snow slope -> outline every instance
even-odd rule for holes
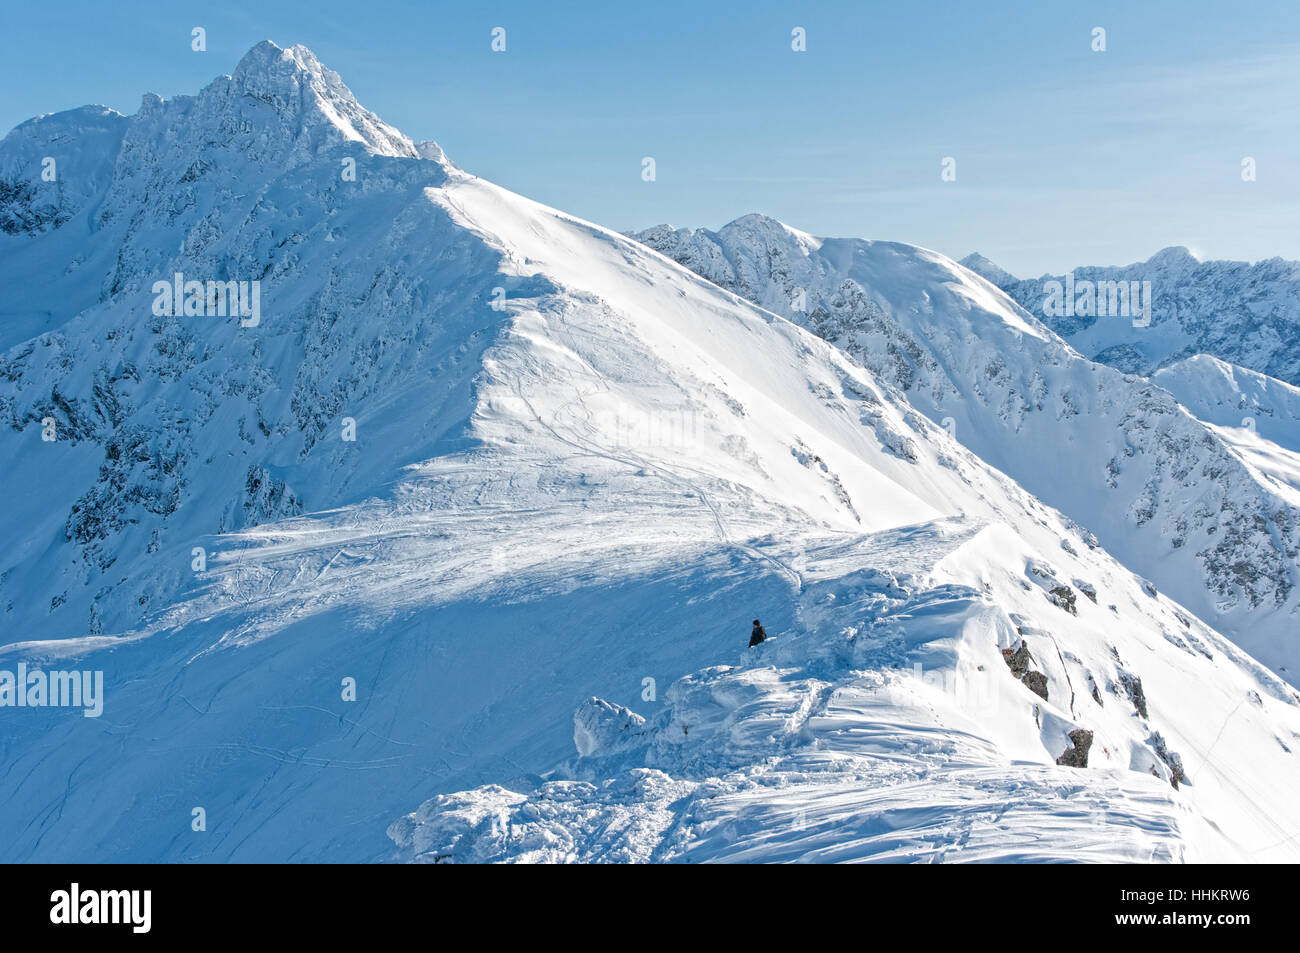
[[[1293,496],[1250,466],[1216,430],[1196,420],[1159,386],[1085,359],[992,284],[938,253],[899,243],[813,237],[763,216],[748,215],[715,232],[657,227],[635,237],[725,288],[789,317],[850,353],[883,380],[904,391],[911,404],[988,462],[1085,527],[1115,556],[1289,678],[1300,674],[1300,642],[1295,635],[1300,606],[1300,515]]]
[[[128,121],[122,114],[103,106],[87,106],[57,114],[40,115],[17,126],[0,143],[0,233],[32,235],[68,225],[77,215],[90,212],[88,205],[108,184]]]
[[[43,308],[49,328],[13,343],[0,366],[6,494],[33,504],[5,511],[0,664],[104,670],[104,716],[52,708],[0,709],[0,859],[7,861],[316,861],[400,859],[958,858],[1295,859],[1300,697],[1276,676],[1107,555],[1089,536],[968,451],[843,351],[628,239],[482,182],[373,117],[307,50],[262,44],[196,97],[146,101],[126,127],[111,178],[88,198],[85,219],[0,238],[5,314]],[[152,284],[177,272],[196,279],[260,280],[261,319],[152,313]],[[755,615],[775,638],[733,667]],[[1057,765],[1079,731],[1094,732],[1085,767]],[[790,810],[809,820],[793,838],[778,819]],[[638,716],[589,700],[613,695]]]
[[[1291,491],[1300,490],[1300,389],[1265,375],[1201,354],[1164,367],[1153,375],[1152,380],[1172,394],[1195,416],[1209,424],[1260,473]]]
[[[663,862],[752,861],[1074,862],[1276,861],[1294,858],[1296,847],[1289,785],[1257,776],[1251,759],[1295,750],[1293,726],[1264,741],[1246,722],[1264,711],[1286,711],[1281,697],[1252,694],[1250,675],[1232,687],[1235,649],[1198,626],[1132,638],[1151,609],[1149,597],[1121,583],[1120,611],[1081,600],[1077,617],[1043,601],[1039,587],[1022,588],[1025,561],[1038,559],[1008,528],[952,521],[854,540],[812,544],[794,626],[765,644],[673,683],[660,706],[638,705],[648,716],[593,698],[574,714],[579,753],[544,778],[506,780],[432,798],[388,828],[400,858],[420,862]],[[1047,678],[1047,701],[1013,678],[999,651],[1024,639]],[[1092,731],[1088,770],[1056,766],[1082,724]],[[1133,669],[1142,670],[1143,716],[1123,684]],[[1197,673],[1211,673],[1215,687],[1180,697]],[[1185,774],[1177,790],[1170,783],[1172,762]]]

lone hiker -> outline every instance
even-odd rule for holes
[[[756,618],[753,622],[753,628],[749,644],[749,648],[757,645],[766,639],[766,633],[764,628]]]

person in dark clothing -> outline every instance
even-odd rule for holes
[[[760,623],[758,619],[754,619],[749,648],[757,645],[766,639],[766,633],[764,628]]]

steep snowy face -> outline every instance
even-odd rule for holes
[[[97,228],[125,227],[126,248],[105,291],[112,296],[131,289],[133,280],[156,273],[173,250],[166,242],[183,242],[189,253],[200,254],[213,236],[249,226],[251,220],[277,215],[276,191],[267,184],[297,173],[324,188],[332,177],[341,189],[350,182],[352,166],[361,155],[413,158],[420,155],[411,141],[360,106],[340,78],[301,46],[282,49],[266,41],[249,51],[231,76],[217,79],[195,97],[180,97],[167,101],[148,94],[124,136],[113,181],[93,222]],[[228,263],[212,262],[217,280],[233,279]],[[235,249],[237,257],[252,254],[252,249]],[[265,232],[249,240],[266,240]]]
[[[611,802],[692,838],[749,815],[743,799],[724,797],[672,827],[674,805],[705,804],[708,778],[756,777],[787,754],[816,772],[863,824],[897,827],[898,808],[943,784],[927,818],[964,803],[967,819],[997,819],[991,805],[1033,790],[1019,821],[1055,838],[1040,856],[1063,857],[1086,828],[1100,857],[1292,859],[1300,701],[1286,684],[1105,552],[1092,537],[979,459],[846,352],[628,239],[463,174],[430,142],[405,148],[305,51],[264,46],[195,98],[147,102],[129,122],[103,193],[86,205],[85,222],[0,237],[7,349],[0,364],[2,493],[31,503],[5,511],[0,596],[6,631],[0,666],[103,671],[103,718],[52,707],[0,708],[5,785],[0,788],[3,860],[365,860],[390,856],[389,824],[427,799],[463,790],[471,808],[445,819],[455,832],[485,816],[472,789],[490,779],[510,787],[523,832],[555,804],[544,779],[578,744],[587,759],[622,755],[640,773],[651,749],[668,786],[636,773]],[[723,671],[757,615],[776,651]],[[404,855],[435,841],[426,812],[392,832]],[[917,835],[959,847],[972,827],[908,822]],[[1027,339],[1056,341],[1030,318],[1010,310],[998,320]],[[870,781],[914,781],[873,805],[852,798]],[[950,296],[984,308],[998,293],[979,283]],[[784,229],[810,255],[843,249]],[[1136,821],[1154,834],[1104,853]],[[634,694],[637,713],[583,699]],[[586,788],[571,789],[573,807],[601,817]],[[857,855],[905,856],[877,840]],[[518,843],[475,853],[526,856]],[[982,697],[1008,703],[993,719]]]
[[[1149,323],[1111,316],[1044,309],[1048,281],[1064,282],[1065,275],[1023,280],[1014,277],[979,255],[968,256],[962,263],[1003,290],[1021,306],[1042,319],[1083,354],[1127,372],[1146,375],[1170,363],[1201,352],[1290,383],[1300,385],[1300,262],[1271,259],[1259,262],[1199,261],[1185,247],[1166,248],[1145,262],[1119,267],[1083,267],[1072,272],[1074,281],[1150,283],[1152,307]]]
[[[1168,393],[1148,382],[1082,358],[1047,327],[986,281],[939,254],[899,243],[813,238],[773,220],[751,214],[716,232],[677,230],[662,225],[636,237],[719,285],[795,320],[848,352],[882,378],[905,392],[912,405],[947,428],[975,453],[1094,532],[1108,550],[1293,679],[1300,673],[1300,643],[1295,636],[1300,518],[1292,497],[1247,465],[1220,435],[1188,414]]]
[[[310,50],[298,44],[283,50],[267,40],[257,45],[242,59],[228,83],[219,80],[199,97],[215,98],[214,109],[237,115],[248,112],[246,100],[254,100],[270,106],[281,125],[262,141],[273,147],[289,140],[298,150],[315,152],[342,142],[357,142],[378,155],[413,157],[417,154],[414,144],[404,135],[361,106],[337,73],[323,66]]]

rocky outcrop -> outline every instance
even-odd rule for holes
[[[1170,775],[1170,782],[1173,788],[1178,789],[1187,779],[1182,759],[1178,754],[1169,750],[1166,741],[1159,732],[1155,732],[1149,741],[1157,755],[1169,769]]]
[[[631,710],[592,696],[580,706],[574,713],[574,743],[579,756],[586,758],[607,756],[625,751],[645,743],[645,719]]]
[[[1045,674],[1030,668],[1034,661],[1026,642],[1022,637],[1017,647],[1002,649],[1002,655],[1013,676],[1033,692],[1044,700],[1048,700],[1048,683]]]
[[[1046,676],[1042,673],[1037,671],[1031,671],[1026,673],[1022,681],[1031,691],[1045,700],[1048,700],[1048,685]]]
[[[1146,698],[1140,677],[1126,671],[1121,670],[1118,674],[1120,683],[1139,716],[1145,720],[1149,718]]]
[[[1073,590],[1069,586],[1063,585],[1059,585],[1049,591],[1049,595],[1053,603],[1064,610],[1072,614],[1077,615],[1076,601],[1076,596]]]
[[[1088,755],[1093,742],[1094,732],[1084,729],[1075,729],[1068,734],[1071,744],[1057,759],[1056,764],[1076,768],[1086,768],[1088,764]]]

